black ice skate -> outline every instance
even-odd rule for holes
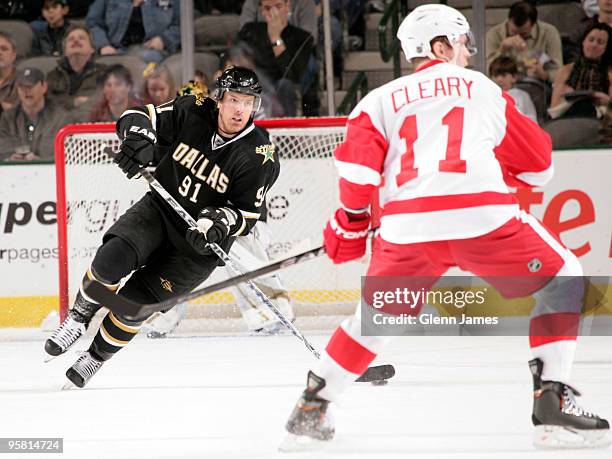
[[[335,431],[332,419],[328,411],[329,405],[329,401],[318,396],[319,391],[325,387],[325,380],[316,375],[311,370],[308,374],[307,387],[298,401],[285,426],[288,433],[283,442],[280,446],[278,450],[286,452],[312,449],[322,442],[328,441],[333,438]]]
[[[89,352],[85,352],[66,372],[66,376],[70,381],[71,383],[80,388],[83,388],[93,376],[102,366],[104,362],[93,357]]]
[[[59,327],[55,329],[45,344],[45,351],[47,355],[44,361],[48,361],[66,352],[83,334],[87,328],[91,319],[100,308],[100,305],[90,302],[84,298],[80,292],[78,292],[73,308],[69,311],[68,315]]]
[[[528,363],[533,376],[534,386],[534,399],[532,420],[535,427],[534,446],[538,448],[599,448],[608,446],[612,441],[609,435],[609,424],[607,420],[587,411],[576,404],[575,397],[581,395],[578,391],[566,384],[554,381],[541,381],[543,362],[539,359],[534,359]]]

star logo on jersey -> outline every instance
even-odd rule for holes
[[[256,147],[255,151],[257,153],[255,154],[259,154],[263,155],[263,160],[262,165],[266,163],[269,160],[273,162],[274,162],[274,158],[275,146],[272,144],[267,144]]]
[[[173,292],[172,287],[172,283],[168,280],[160,277],[159,280],[160,278],[162,288],[169,292]]]

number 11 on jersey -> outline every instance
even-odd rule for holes
[[[439,161],[438,171],[443,172],[466,173],[466,161],[460,158],[461,147],[464,119],[464,107],[453,107],[442,119],[442,124],[447,126],[448,133],[445,158]],[[414,151],[414,144],[418,138],[417,121],[417,115],[409,115],[404,121],[399,132],[400,137],[404,140],[406,147],[406,152],[400,157],[400,171],[396,177],[397,186],[399,187],[418,176],[418,168],[414,167],[415,158]]]

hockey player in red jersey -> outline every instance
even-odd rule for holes
[[[335,264],[353,260],[365,255],[367,232],[370,225],[369,202],[385,177],[380,193],[382,212],[379,232],[374,242],[367,276],[428,276],[429,282],[419,286],[428,289],[451,267],[458,267],[483,278],[509,298],[533,295],[537,302],[530,319],[530,345],[534,360],[529,362],[534,384],[533,422],[536,427],[534,445],[542,447],[603,446],[609,443],[609,422],[578,407],[574,399],[578,392],[569,384],[584,287],[580,262],[536,218],[522,211],[508,188],[542,186],[553,176],[550,138],[540,127],[518,111],[512,99],[481,73],[464,68],[474,51],[468,22],[460,12],[444,5],[422,5],[411,12],[402,22],[397,34],[407,59],[414,65],[414,73],[395,80],[370,92],[349,115],[346,139],[335,151],[341,204],[324,229],[325,249]],[[307,375],[307,385],[285,426],[289,434],[281,449],[313,440],[331,440],[335,430],[327,409],[367,367],[388,341],[387,337],[362,335],[359,311],[336,328],[320,360]],[[515,276],[527,281],[510,286],[494,276]],[[563,435],[576,437],[566,442]]]

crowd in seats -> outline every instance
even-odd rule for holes
[[[24,160],[53,157],[52,152],[39,151],[44,142],[40,126],[73,120],[114,121],[126,106],[143,102],[159,104],[172,99],[184,82],[180,40],[180,0],[0,0],[0,117],[2,145],[0,160]],[[492,0],[486,2],[486,59],[489,76],[514,97],[520,110],[546,128],[557,142],[566,142],[567,120],[578,120],[573,126],[598,126],[599,134],[581,137],[580,141],[612,142],[611,59],[608,45],[612,21],[612,0],[564,0],[528,1]],[[214,91],[214,81],[222,70],[233,65],[242,65],[257,70],[264,87],[263,107],[256,117],[315,116],[320,114],[321,87],[323,67],[323,28],[321,0],[195,0],[195,66],[194,85]],[[346,50],[364,50],[366,12],[382,12],[391,0],[330,0],[334,74],[341,75]],[[448,0],[448,4],[462,10],[471,19],[472,0]],[[436,0],[408,0],[409,9]],[[7,143],[5,132],[16,133],[15,144]],[[42,111],[24,109],[35,100]],[[65,118],[47,114],[61,111],[66,114]]]

